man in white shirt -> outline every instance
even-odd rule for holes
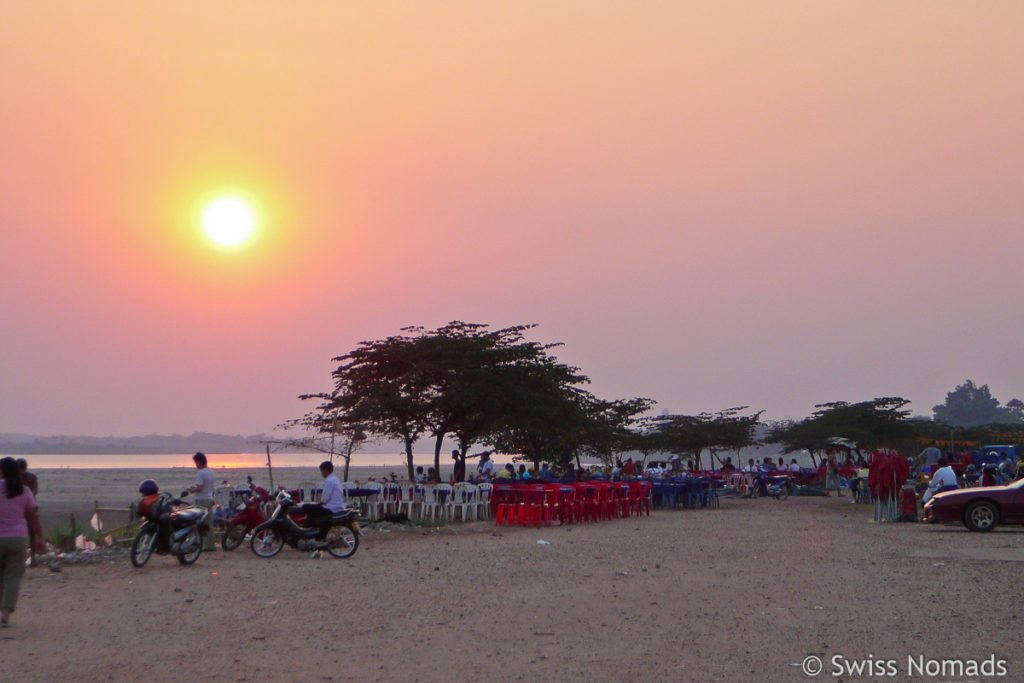
[[[485,451],[480,454],[480,461],[477,466],[478,472],[478,481],[490,481],[493,474],[493,462],[490,458],[490,451]]]
[[[958,484],[955,472],[949,465],[948,466],[943,458],[938,461],[939,468],[933,475],[931,480],[930,487],[935,493],[939,493],[958,488]]]
[[[320,504],[333,514],[341,513],[347,507],[346,503],[344,490],[336,476],[333,473],[334,467],[330,461],[325,461],[320,464],[319,469],[324,480]]]
[[[188,488],[188,491],[195,493],[195,504],[206,509],[209,514],[203,528],[204,550],[210,550],[215,549],[213,541],[212,524],[214,500],[213,495],[215,484],[215,478],[213,472],[207,467],[208,461],[204,453],[198,452],[192,457],[198,471],[194,485]]]
[[[927,502],[933,495],[947,491],[958,489],[958,484],[955,472],[946,463],[944,459],[939,459],[937,464],[939,468],[932,476],[928,490],[923,498],[923,502]]]

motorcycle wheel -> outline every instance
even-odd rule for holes
[[[359,536],[350,526],[334,526],[328,532],[326,538],[327,545],[326,549],[333,557],[340,558],[346,558],[352,556],[357,550],[359,543]]]
[[[156,541],[157,533],[157,529],[142,529],[134,540],[131,549],[130,557],[132,565],[137,568],[143,567],[148,561],[152,555]]]
[[[178,554],[177,558],[180,564],[185,565],[190,565],[195,563],[202,551],[203,539],[198,530],[194,528],[183,543],[190,542],[194,543],[194,547],[192,551]]]
[[[222,549],[225,551],[232,551],[240,546],[245,539],[249,529],[245,524],[232,524],[227,527],[222,538]]]
[[[250,545],[253,552],[258,556],[264,558],[269,558],[274,556],[279,553],[283,546],[284,542],[283,537],[272,527],[266,527],[253,534],[251,538]]]

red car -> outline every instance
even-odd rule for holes
[[[962,522],[970,531],[990,531],[1000,524],[1024,524],[1024,479],[1020,479],[1009,485],[967,488],[936,494],[925,504],[923,520],[929,522]]]

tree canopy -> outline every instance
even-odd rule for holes
[[[979,386],[969,379],[948,393],[944,402],[933,407],[934,420],[953,427],[978,427],[992,425],[1016,425],[1024,423],[1024,402],[1015,398],[1010,400],[1005,407],[1001,406],[999,400],[992,396],[987,384]]]
[[[862,449],[871,449],[904,441],[914,434],[915,429],[908,419],[910,411],[903,409],[910,402],[900,397],[884,397],[856,403],[840,401],[815,405],[816,411],[809,417],[801,421],[777,423],[768,433],[766,442],[780,444],[786,453],[805,450],[811,454],[812,460],[816,460],[817,454],[833,445],[836,438],[842,438],[855,443]]]
[[[464,459],[472,443],[490,443],[507,452],[521,454],[538,461],[543,458],[556,459],[584,448],[609,448],[635,414],[650,407],[647,399],[601,402],[583,388],[590,380],[577,368],[560,363],[549,351],[560,344],[543,344],[525,340],[525,332],[536,326],[524,325],[492,330],[485,325],[454,321],[431,332],[419,327],[403,328],[402,333],[382,340],[361,342],[355,350],[334,359],[333,392],[302,396],[322,402],[303,419],[305,424],[321,430],[357,428],[378,436],[403,440],[410,479],[413,473],[413,445],[425,435],[434,438],[435,477],[440,474],[440,454],[445,437],[454,437],[460,446],[460,457]]]
[[[702,454],[704,450],[710,450],[712,462],[718,450],[737,451],[745,447],[757,445],[756,432],[761,413],[760,411],[750,415],[741,415],[747,406],[726,409],[715,413],[702,413],[698,415],[664,415],[653,419],[654,429],[654,442],[661,451],[692,456],[698,469],[701,465]]]

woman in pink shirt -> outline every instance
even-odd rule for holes
[[[26,553],[30,527],[33,531],[36,552],[42,552],[44,548],[43,533],[39,522],[34,495],[22,482],[17,462],[11,457],[0,459],[0,472],[3,478],[0,482],[0,627],[9,627],[10,617],[16,605],[21,580],[25,570]]]

